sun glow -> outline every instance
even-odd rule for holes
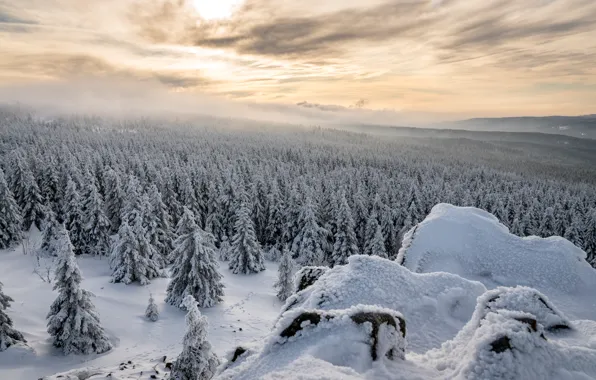
[[[209,20],[225,19],[231,17],[231,16],[235,9],[240,4],[242,0],[194,0],[193,3],[195,8],[202,18]]]

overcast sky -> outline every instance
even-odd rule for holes
[[[296,104],[325,108],[358,106],[370,109],[434,115],[438,118],[492,116],[596,113],[596,1],[591,0],[170,0],[0,0],[0,85],[57,81],[72,81],[82,78],[157,82],[176,92],[211,94],[248,102]]]

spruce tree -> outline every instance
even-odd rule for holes
[[[253,222],[250,216],[250,209],[247,205],[247,200],[242,200],[236,211],[236,221],[234,225],[234,234],[231,246],[231,254],[229,268],[235,275],[241,273],[245,274],[256,273],[265,270],[264,260],[259,243],[256,238]]]
[[[27,170],[24,174],[24,183],[22,184],[23,190],[21,202],[22,220],[22,227],[23,231],[28,231],[33,224],[40,230],[42,230],[42,226],[45,215],[45,208],[43,204],[43,199],[36,181],[31,171]]]
[[[82,226],[84,237],[84,244],[83,253],[102,256],[109,254],[109,244],[110,222],[104,213],[104,206],[103,201],[93,181],[90,181],[87,188],[84,198],[82,200],[83,205]]]
[[[46,216],[45,225],[42,236],[42,241],[40,246],[39,253],[43,256],[56,256],[55,250],[56,246],[55,242],[58,235],[59,228],[59,224],[53,211],[49,211]]]
[[[374,254],[371,250],[371,246],[375,238],[378,229],[380,229],[380,226],[378,222],[376,213],[373,209],[366,223],[365,230],[365,242],[364,247],[363,254],[368,255]],[[387,251],[384,249],[385,253]],[[384,240],[383,243],[384,245]]]
[[[15,245],[21,241],[22,235],[21,229],[22,221],[20,211],[11,191],[8,186],[4,176],[4,172],[0,168],[0,249],[5,249]]]
[[[170,379],[175,380],[210,380],[215,375],[216,369],[219,364],[219,360],[216,355],[212,352],[211,345],[207,340],[207,330],[208,326],[207,319],[200,312],[197,306],[197,303],[191,295],[187,295],[184,301],[183,305],[188,311],[186,317],[186,332],[183,341],[183,348],[181,353],[173,364]]]
[[[373,236],[372,240],[367,241],[365,248],[364,254],[371,255],[375,255],[384,258],[388,258],[388,257],[385,245],[385,239],[382,232],[381,226],[377,222],[375,233]]]
[[[218,264],[216,256],[213,236],[199,228],[195,222],[195,216],[186,206],[178,228],[180,235],[174,242],[175,247],[171,254],[173,263],[171,280],[167,288],[166,302],[179,307],[187,295],[192,295],[201,307],[211,307],[222,301],[223,289],[222,278],[218,271]]]
[[[227,237],[224,235],[220,244],[219,251],[219,259],[222,261],[229,261],[231,257],[232,250]]]
[[[555,232],[556,226],[555,227],[554,211],[552,207],[547,207],[540,223],[539,232],[538,230],[540,236],[545,237],[553,236]]]
[[[145,317],[149,320],[153,322],[156,322],[159,318],[159,311],[157,306],[154,301],[152,294],[150,294],[148,305],[145,312]]]
[[[159,253],[166,261],[173,248],[173,235],[171,223],[171,218],[163,201],[160,193],[156,185],[152,185],[149,190],[148,197],[150,209],[146,210],[148,229],[148,237],[151,244],[156,248]]]
[[[293,282],[294,269],[294,264],[291,256],[291,252],[285,247],[284,247],[278,269],[278,279],[273,288],[277,289],[277,296],[281,301],[285,301],[293,292],[294,283]]]
[[[307,197],[300,213],[298,222],[301,227],[293,240],[291,249],[294,257],[297,263],[302,266],[315,266],[322,265],[326,260],[325,255],[328,231],[320,226],[319,226],[310,197]]]
[[[77,190],[75,182],[70,178],[68,178],[66,187],[62,214],[64,215],[65,221],[65,225],[69,232],[69,237],[76,255],[82,254],[85,246],[85,236],[83,228],[83,217],[81,205],[81,196]]]
[[[21,332],[14,329],[12,319],[7,315],[6,310],[10,307],[10,303],[14,301],[12,298],[4,294],[2,289],[3,285],[0,281],[0,352],[4,351],[9,347],[19,342],[26,343],[26,341]]]
[[[151,279],[163,276],[160,263],[153,260],[152,257],[160,256],[155,249],[149,242],[145,235],[145,231],[142,224],[142,215],[137,213],[132,226],[128,225],[128,217],[123,218],[121,226],[119,230],[117,239],[114,244],[110,259],[110,265],[112,269],[112,282],[119,283],[129,284],[133,282],[138,282],[142,285],[149,284]]]
[[[571,242],[578,247],[582,248],[583,246],[582,236],[580,228],[581,224],[579,217],[574,216],[571,223],[565,230],[563,237]]]
[[[587,255],[587,260],[592,266],[596,268],[596,208],[592,208],[586,215],[585,228],[583,232],[583,248]]]
[[[359,253],[357,245],[357,241],[354,229],[354,223],[351,210],[343,193],[340,199],[340,206],[336,216],[337,230],[335,236],[335,241],[331,257],[331,266],[347,264],[348,257]]]
[[[124,196],[120,179],[120,177],[114,170],[110,168],[107,173],[105,179],[105,212],[106,216],[110,222],[110,233],[116,233],[118,230],[121,223],[121,216]]]
[[[53,338],[53,343],[55,347],[61,348],[64,354],[79,354],[102,353],[110,350],[112,346],[100,323],[99,317],[91,301],[92,293],[80,287],[82,279],[67,231],[62,224],[58,227],[56,246],[58,257],[55,272],[55,279],[54,290],[59,290],[59,295],[53,303],[47,316],[48,322],[48,332]]]

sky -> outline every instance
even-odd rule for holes
[[[289,105],[322,112],[356,109],[372,112],[410,115],[409,120],[441,120],[472,117],[532,115],[572,115],[596,113],[596,0],[192,0],[0,0],[0,86],[11,89],[15,86],[75,83],[85,79],[108,83],[117,90],[120,83],[154,83],[169,93],[183,93],[188,97],[212,96],[246,104]]]

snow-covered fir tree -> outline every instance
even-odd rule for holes
[[[247,204],[247,200],[242,200],[236,211],[236,221],[234,225],[234,235],[232,239],[229,267],[233,274],[245,274],[256,273],[265,270],[264,260],[260,245],[256,237],[254,229],[254,225],[250,215],[250,209]]]
[[[376,238],[377,229],[380,229],[380,226],[378,222],[376,213],[374,209],[373,209],[366,223],[365,230],[365,243],[364,245],[363,254],[372,255],[371,247]],[[387,251],[384,249],[385,253]],[[384,240],[383,243],[384,246]]]
[[[208,326],[207,319],[201,315],[196,302],[192,296],[188,295],[184,300],[183,306],[188,310],[186,317],[186,332],[183,339],[183,348],[181,353],[173,364],[169,379],[176,380],[209,380],[215,375],[216,369],[219,364],[219,358],[213,353],[211,345],[207,339],[207,330]]]
[[[12,319],[7,315],[6,310],[10,307],[10,303],[14,301],[12,298],[3,293],[3,285],[0,281],[0,353],[9,347],[20,342],[26,343],[26,341],[21,332],[20,332],[14,328]]]
[[[552,207],[548,207],[545,211],[540,223],[538,231],[539,236],[546,237],[553,236],[556,228],[555,223],[554,211]]]
[[[231,246],[228,240],[227,236],[223,235],[220,243],[219,252],[219,259],[222,261],[228,261],[230,260],[232,251]]]
[[[385,239],[382,232],[381,226],[378,224],[376,224],[376,230],[373,236],[372,240],[367,241],[365,248],[364,254],[371,255],[375,255],[384,258],[388,258],[388,257],[385,245]]]
[[[148,301],[148,305],[145,311],[145,317],[149,320],[153,322],[157,321],[159,318],[159,311],[157,305],[156,305],[152,294],[151,293]]]
[[[42,235],[42,239],[39,251],[40,256],[56,256],[55,250],[56,246],[55,242],[58,235],[59,228],[59,224],[53,211],[49,211],[46,215],[46,219],[44,222],[44,229]]]
[[[285,246],[279,263],[278,272],[278,279],[273,288],[277,289],[277,296],[281,301],[285,301],[293,292],[294,285],[293,278],[295,267],[294,263],[291,256],[291,252]]]
[[[82,216],[82,228],[84,235],[84,244],[83,252],[89,254],[103,256],[109,254],[109,244],[110,222],[104,213],[104,203],[93,181],[90,181],[87,186],[87,189],[82,200],[83,215]]]
[[[145,209],[147,228],[147,235],[151,244],[156,248],[159,253],[166,261],[173,248],[173,233],[171,223],[171,217],[168,212],[167,208],[162,199],[161,194],[155,184],[150,187],[148,195],[149,207],[146,211]]]
[[[214,239],[212,235],[200,229],[195,222],[195,216],[191,210],[185,207],[183,215],[179,222],[178,230],[180,235],[174,242],[175,247],[171,254],[173,263],[171,280],[167,288],[166,302],[179,307],[187,295],[192,295],[200,307],[210,307],[222,301],[223,289],[222,278],[219,272],[214,243]]]
[[[33,224],[40,230],[42,230],[42,226],[45,215],[45,208],[43,204],[43,199],[36,181],[31,170],[25,171],[23,180],[24,182],[22,186],[24,190],[22,194],[22,198],[20,203],[21,209],[23,231],[28,231]]]
[[[110,265],[112,269],[112,282],[128,284],[134,282],[138,282],[142,285],[150,284],[150,280],[164,275],[161,269],[164,264],[151,259],[159,256],[156,250],[149,242],[145,235],[145,231],[142,224],[142,215],[137,213],[132,226],[128,225],[128,216],[123,218],[116,241],[114,242],[110,259]]]
[[[309,197],[307,197],[301,209],[298,220],[301,227],[292,242],[291,250],[295,259],[296,263],[302,266],[316,266],[321,265],[327,261],[325,256],[328,231],[319,225],[314,211],[314,207]]]
[[[337,230],[335,234],[335,241],[331,257],[331,266],[347,264],[348,258],[359,253],[356,235],[354,231],[354,223],[351,211],[346,199],[345,194],[342,194],[340,198],[340,205],[336,217]]]
[[[116,233],[121,223],[121,215],[123,204],[123,200],[124,196],[120,176],[110,167],[105,176],[105,212],[106,216],[110,222],[110,233]]]
[[[578,247],[582,248],[583,246],[582,235],[580,229],[581,223],[578,216],[574,216],[571,223],[566,227],[563,237],[571,242]],[[596,233],[596,229],[594,232]]]
[[[68,234],[63,224],[58,227],[56,242],[56,250],[58,257],[56,265],[54,290],[58,290],[58,296],[51,306],[47,318],[48,332],[53,339],[53,345],[61,349],[66,354],[79,354],[102,353],[110,350],[112,346],[107,335],[101,325],[99,317],[91,300],[92,293],[80,287],[82,279]]]
[[[587,260],[592,266],[596,268],[596,208],[591,208],[588,212],[586,216],[585,228],[583,236],[583,248],[587,255]]]
[[[0,249],[5,249],[15,245],[21,240],[22,236],[21,228],[22,224],[22,220],[18,206],[9,188],[5,179],[4,172],[0,168]]]
[[[65,225],[69,232],[69,237],[76,255],[82,254],[84,250],[86,240],[83,225],[83,217],[81,205],[81,197],[77,189],[75,182],[69,177],[67,182],[62,213],[65,219]]]

